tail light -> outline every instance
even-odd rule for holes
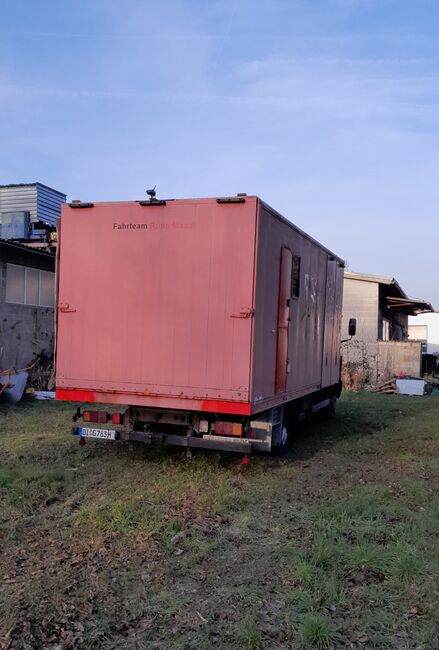
[[[87,410],[82,413],[82,415],[84,422],[95,423],[106,423],[110,421],[114,424],[118,425],[123,423],[123,413],[117,413],[109,414],[108,412],[100,411],[91,411]]]
[[[212,426],[213,431],[216,435],[220,435],[240,437],[242,436],[242,424],[238,423],[229,422],[221,421],[216,421]]]
[[[100,411],[83,411],[83,419],[85,422],[98,423],[106,423],[109,419],[110,415],[106,412]]]

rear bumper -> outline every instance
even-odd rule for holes
[[[154,395],[150,394],[146,395],[135,393],[124,393],[113,391],[72,389],[57,387],[55,393],[56,400],[90,403],[104,403],[135,406],[148,408],[171,409],[200,412],[220,413],[243,416],[252,414],[252,405],[248,402],[207,399],[200,399],[196,398]]]
[[[221,439],[217,436],[207,436],[203,437],[178,435],[174,434],[155,433],[138,431],[118,431],[116,434],[116,440],[137,442],[140,442],[151,445],[162,445],[177,446],[189,448],[209,449],[246,454],[252,453],[253,449],[253,445],[251,440],[243,439]],[[82,427],[73,426],[71,433],[80,437],[79,429]]]

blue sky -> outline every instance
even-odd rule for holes
[[[408,294],[433,301],[439,309],[438,255],[439,229],[439,3],[435,0],[156,0],[77,0],[73,3],[50,0],[0,0],[0,183],[40,181],[66,192],[70,199],[96,200],[139,199],[147,187],[157,184],[159,196],[170,198],[248,193],[257,194],[348,261],[350,270],[395,276]]]

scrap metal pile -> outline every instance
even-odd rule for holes
[[[416,395],[421,396],[426,394],[437,393],[437,386],[439,385],[439,381],[433,378],[428,380],[418,377],[411,377],[407,376],[399,377],[396,376],[386,381],[381,383],[373,388],[371,391],[383,394],[393,394]]]

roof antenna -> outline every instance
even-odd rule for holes
[[[150,197],[150,201],[151,203],[155,201],[156,199],[156,186],[155,184],[154,188],[146,190],[146,194]]]
[[[149,198],[149,200],[144,200],[138,201],[139,204],[143,206],[162,206],[166,205],[166,200],[160,200],[156,198],[156,186],[155,186],[151,189],[147,189],[146,192]]]

